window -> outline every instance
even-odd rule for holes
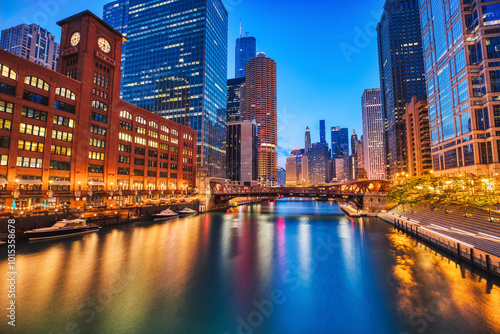
[[[98,139],[94,138],[90,138],[90,146],[98,147],[99,148],[105,148],[105,140]]]
[[[160,149],[167,151],[169,150],[169,146],[166,144],[160,143]]]
[[[71,162],[67,161],[51,160],[50,163],[50,169],[53,170],[59,170],[70,171],[71,169]]]
[[[11,85],[5,84],[7,83],[0,82],[0,93],[6,94],[8,95],[15,96],[16,94],[16,87]]]
[[[164,169],[168,169],[169,168],[169,164],[166,162],[160,162],[160,168]]]
[[[150,121],[149,124],[149,126],[155,129],[158,129],[159,128],[158,123],[154,122],[155,121]]]
[[[0,148],[10,148],[10,138],[8,137],[0,137]]]
[[[146,119],[140,116],[137,116],[136,118],[136,122],[141,124],[146,125],[147,123]]]
[[[98,135],[102,135],[105,136],[106,134],[106,128],[103,128],[95,125],[91,125],[91,130],[90,132]]]
[[[108,107],[104,102],[96,100],[93,100],[92,103],[92,107],[105,111],[108,111]]]
[[[0,166],[7,166],[8,164],[8,155],[0,155]]]
[[[43,159],[36,158],[24,157],[18,156],[17,158],[17,162],[16,166],[19,167],[30,168],[34,168],[41,169],[43,164]]]
[[[95,121],[97,121],[103,123],[107,123],[107,116],[94,112],[92,112],[91,115],[91,119]]]
[[[145,160],[143,159],[138,158],[134,158],[134,163],[135,165],[139,165],[144,166]]]
[[[173,147],[172,145],[171,150],[171,152],[176,153],[180,152],[179,151],[179,148],[177,147]]]
[[[130,120],[134,119],[133,118],[132,114],[130,112],[126,111],[122,111],[124,110],[120,111],[120,117],[123,118]]]
[[[118,157],[118,161],[119,163],[130,164],[130,157],[128,156],[123,156],[119,155]]]
[[[52,139],[60,140],[63,141],[72,142],[73,134],[71,133],[61,131],[57,130],[53,130],[52,133]]]
[[[160,159],[163,159],[168,160],[169,158],[169,154],[167,153],[160,153]]]
[[[102,165],[98,165],[90,164],[88,167],[88,172],[91,173],[104,173],[104,166]]]
[[[148,133],[149,135],[149,136],[154,138],[158,138],[158,133],[151,130],[150,129]]]
[[[63,146],[55,145],[51,145],[51,154],[61,155],[66,156],[71,156],[72,150],[72,148]]]
[[[118,151],[123,152],[130,153],[131,151],[131,147],[130,145],[120,144],[119,143]]]
[[[133,130],[133,127],[131,123],[123,122],[125,121],[120,121],[120,128],[123,129],[131,131]]]
[[[42,152],[43,154],[44,148],[44,144],[42,143],[25,140],[19,140],[18,145],[18,149],[21,150],[36,152]]]
[[[46,122],[47,118],[47,113],[45,112],[23,106],[21,116],[29,118]]]
[[[168,178],[168,172],[160,172],[160,178]]]
[[[45,133],[46,129],[43,127],[36,126],[31,124],[21,123],[20,126],[20,133],[25,134],[27,134],[35,136],[45,137]]]
[[[489,129],[489,121],[488,108],[486,107],[482,109],[477,109],[475,110],[476,118],[476,125],[478,130],[484,130]]]
[[[68,103],[57,100],[55,100],[55,108],[60,110],[74,114],[75,114],[76,110],[76,106]]]
[[[157,151],[148,150],[148,156],[151,157],[157,158]]]
[[[137,133],[145,135],[146,133],[146,129],[142,127],[136,126],[136,131]]]
[[[129,134],[125,134],[127,133],[120,132],[119,135],[119,139],[122,140],[129,142],[133,141],[132,140],[132,136]]]
[[[122,167],[118,167],[117,173],[119,174],[117,175],[130,175],[130,168]]]
[[[179,134],[177,130],[176,129],[172,129],[171,134],[175,136],[178,136]]]
[[[76,95],[70,90],[66,88],[61,87],[57,87],[55,92],[56,94],[67,98],[72,100],[76,100]]]
[[[163,125],[161,127],[161,131],[168,133],[169,133],[169,128],[167,126]]]
[[[61,116],[54,115],[53,118],[53,124],[57,124],[58,125],[67,127],[72,128],[74,128],[74,120],[72,119]]]
[[[173,170],[177,170],[178,169],[178,165],[176,164],[171,164],[171,167],[169,167]]]
[[[134,176],[144,176],[144,170],[140,169],[134,169]]]
[[[47,106],[48,106],[48,97],[25,90],[23,94],[23,99],[29,101]]]
[[[17,80],[17,73],[7,66],[2,64],[0,64],[0,74],[4,77],[11,78],[9,79]]]
[[[148,170],[147,172],[147,176],[150,177],[157,177],[157,173],[156,171]]]
[[[12,114],[13,112],[13,108],[14,108],[13,104],[5,101],[0,101],[0,112],[4,112]]]
[[[10,132],[11,128],[11,120],[4,119],[0,119],[0,130],[9,130]]]
[[[176,138],[171,138],[171,142],[174,144],[178,144],[179,142],[180,141]]]
[[[25,84],[32,85],[30,86],[36,87],[43,90],[48,91],[49,91],[49,87],[48,83],[41,79],[37,77],[32,76],[29,76],[25,77]]]
[[[160,139],[164,141],[169,141],[169,136],[164,134],[160,134]]]
[[[135,143],[141,145],[146,145],[146,139],[144,138],[139,137],[135,137]]]
[[[104,161],[105,157],[105,153],[101,152],[89,151],[89,159],[95,160],[99,160]]]
[[[157,167],[157,161],[153,160],[148,160],[148,167]]]
[[[158,148],[158,142],[150,140],[149,139],[148,144],[149,147]]]
[[[177,179],[177,173],[170,173],[170,177],[176,179]]]

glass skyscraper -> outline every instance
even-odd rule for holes
[[[499,34],[500,22],[500,1],[463,1],[470,5],[460,6],[460,0],[421,0],[420,6],[425,68],[426,75],[433,169],[437,173],[459,173],[468,172],[486,175],[499,172],[500,140],[500,38]]]
[[[423,65],[422,42],[420,25],[418,0],[387,0],[384,6],[384,10],[377,28],[377,37],[380,81],[381,85],[382,111],[385,124],[384,143],[387,159],[387,177],[392,177],[396,174],[407,170],[406,133],[403,117],[406,103],[410,102],[412,97],[416,96],[420,99],[425,99],[425,78]]]
[[[184,125],[189,125],[198,132],[197,165],[208,167],[211,177],[226,177],[225,161],[227,66],[227,48],[228,14],[221,0],[173,0],[169,1],[157,0],[129,0],[125,62],[122,84],[124,100]]]
[[[236,40],[235,57],[235,78],[239,78],[246,77],[246,63],[251,59],[256,58],[256,39],[253,37],[241,37]]]
[[[241,114],[243,103],[243,90],[245,86],[245,77],[239,78],[231,79],[227,80],[227,121],[240,121],[242,114]]]
[[[325,120],[320,120],[320,142],[322,143],[326,143],[326,133],[325,124]]]
[[[362,98],[362,112],[363,134],[362,138],[363,144],[365,167],[368,179],[385,179],[385,162],[384,145],[383,140],[384,122],[382,114],[381,95],[380,89],[369,89],[364,91]]]

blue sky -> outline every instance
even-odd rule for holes
[[[235,41],[239,33],[240,18],[243,25],[243,32],[248,32],[257,39],[257,49],[277,61],[278,75],[278,125],[279,165],[283,167],[292,147],[304,147],[304,133],[306,126],[310,127],[313,142],[319,141],[319,119],[326,119],[327,133],[332,126],[348,127],[350,133],[354,128],[359,137],[362,132],[361,109],[361,96],[364,89],[379,87],[378,65],[375,28],[382,11],[384,0],[340,1],[336,0],[293,1],[277,0],[223,0],[229,13],[228,78],[234,77],[234,55]],[[59,39],[60,27],[54,22],[87,9],[102,17],[102,6],[109,1],[97,0],[76,1],[64,0],[22,0],[10,1],[0,0],[0,30],[21,23],[37,23],[46,28]]]

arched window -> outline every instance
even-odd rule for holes
[[[147,123],[146,119],[140,116],[137,116],[136,118],[136,122],[142,124],[146,125]]]
[[[96,100],[92,101],[92,107],[105,111],[108,111],[108,106],[104,103],[101,101]]]
[[[122,110],[121,112],[120,110],[120,117],[131,120],[133,119],[133,117],[131,113],[127,111]]]
[[[153,121],[150,121],[149,124],[149,126],[155,129],[158,129],[159,126],[157,125],[159,124]]]
[[[36,87],[43,90],[48,91],[49,91],[49,87],[50,87],[47,82],[40,78],[32,76],[29,76],[25,77],[25,84],[32,85],[30,86]]]
[[[179,133],[178,132],[176,129],[172,129],[171,131],[172,135],[178,136]]]
[[[0,72],[2,76],[12,79],[17,80],[17,73],[7,66],[2,64],[0,64]]]
[[[56,94],[67,98],[72,100],[76,100],[76,95],[70,90],[66,88],[61,87],[57,87],[59,88],[56,88]]]
[[[169,128],[167,126],[163,125],[161,127],[161,131],[168,133],[169,133]]]

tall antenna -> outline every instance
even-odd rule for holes
[[[240,27],[239,36],[241,39],[242,31],[242,23],[240,18]]]

